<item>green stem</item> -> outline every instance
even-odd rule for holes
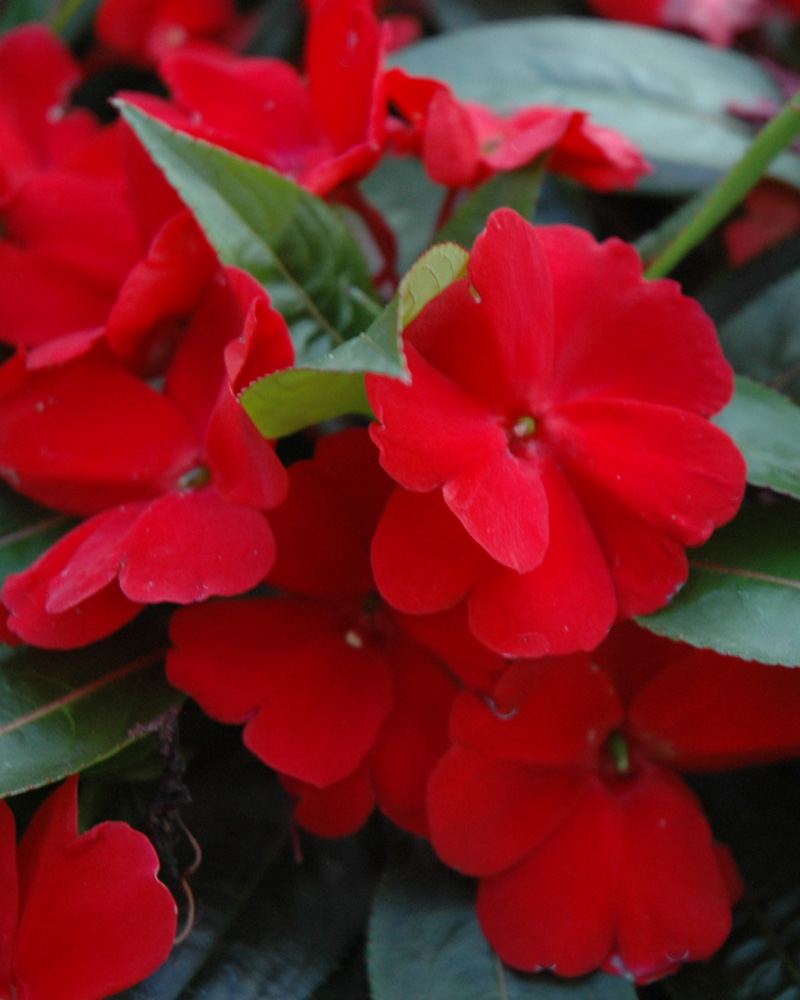
[[[791,100],[776,117],[763,128],[743,157],[708,195],[696,213],[645,271],[647,278],[659,278],[666,275],[696,246],[705,239],[744,198],[763,176],[772,160],[790,145],[800,131],[800,97]]]

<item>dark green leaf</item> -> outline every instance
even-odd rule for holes
[[[484,229],[489,215],[497,208],[504,206],[511,207],[526,219],[532,219],[545,171],[545,159],[541,158],[534,163],[514,171],[499,174],[485,182],[469,196],[437,234],[436,240],[450,240],[470,249],[477,235]]]
[[[386,870],[380,884],[370,924],[368,948],[368,964],[374,1000],[522,1000],[636,1000],[635,988],[626,980],[601,973],[575,980],[562,980],[548,974],[526,975],[514,972],[502,964],[484,939],[474,913],[474,884],[440,864],[426,848],[415,845],[399,851]]]
[[[119,996],[133,1000],[305,1000],[327,978],[353,946],[363,926],[374,883],[373,864],[365,836],[334,841],[302,840],[302,861],[291,852],[286,797],[274,777],[242,748],[239,754],[220,753],[217,746],[186,775],[194,804],[182,816],[202,849],[202,863],[190,882],[197,905],[197,922],[187,940],[176,948],[167,963],[147,981]]]
[[[8,575],[25,569],[73,525],[74,521],[66,515],[56,513],[41,507],[0,483],[0,586]]]
[[[6,31],[26,22],[47,20],[49,14],[54,6],[54,0],[11,0],[2,9],[0,16],[0,31]]]
[[[641,183],[641,190],[662,194],[688,194],[708,185],[742,156],[752,137],[752,129],[727,111],[731,104],[753,105],[762,100],[783,103],[778,85],[761,66],[738,52],[712,48],[702,42],[675,34],[596,20],[572,18],[535,18],[505,23],[483,25],[420,42],[399,52],[393,60],[414,74],[434,76],[450,83],[461,98],[484,102],[504,112],[534,103],[570,106],[591,112],[597,123],[617,129],[639,144],[658,169]],[[800,156],[786,152],[775,163],[770,173],[800,187]]]
[[[737,371],[800,399],[800,272],[795,272],[774,285],[721,326],[720,337],[725,353]]]
[[[50,652],[26,647],[0,650],[0,797],[15,794],[49,783],[109,757],[145,734],[143,729],[182,700],[182,696],[166,682],[163,670],[163,649],[154,650],[146,619],[106,641],[76,652]]]
[[[6,5],[0,4],[2,11],[0,15],[0,32],[5,31],[24,23],[35,21],[45,22],[51,25],[54,30],[69,40],[74,39],[89,23],[101,0],[11,0]]]
[[[704,547],[690,552],[690,576],[688,582],[668,606],[655,614],[638,619],[641,624],[658,634],[747,659],[789,666],[800,666],[800,505],[788,502],[744,508],[733,523],[719,530]]]
[[[733,401],[713,420],[733,438],[747,461],[749,482],[800,499],[800,409],[784,396],[744,377],[738,376]]]
[[[121,112],[184,202],[191,208],[223,263],[247,270],[268,289],[274,306],[283,314],[291,328],[300,363],[367,329],[380,311],[361,250],[337,212],[287,178],[263,166],[172,129],[122,101]]]
[[[435,232],[435,224],[447,191],[429,179],[419,161],[412,158],[386,157],[361,185],[363,191],[368,200],[380,210],[397,237],[399,254],[398,266],[401,274],[406,272],[431,243]]]
[[[526,17],[533,15],[542,16],[577,14],[585,12],[585,6],[578,0],[429,0],[428,6],[442,30],[449,31],[488,21]]]
[[[275,373],[258,380],[246,389],[241,397],[243,405],[262,434],[269,439],[281,437],[315,423],[349,413],[372,414],[364,385],[364,373],[371,373],[400,378],[408,377],[402,349],[401,333],[427,303],[453,281],[464,274],[468,257],[467,250],[447,242],[433,247],[422,256],[400,283],[397,295],[367,331],[304,367]]]
[[[666,994],[674,1000],[800,1000],[800,855],[797,850],[797,818],[800,813],[800,775],[796,764],[724,775],[707,776],[696,782],[718,837],[732,848],[746,886],[746,895],[735,911],[733,932],[724,946],[709,962],[688,964],[678,974],[663,981]]]

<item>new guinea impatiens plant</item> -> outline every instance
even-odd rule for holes
[[[491,1],[297,0],[7,0],[0,20],[0,1000],[228,1000],[261,995],[277,1000],[587,1000],[794,1000],[800,980],[800,857],[796,842],[800,745],[800,317],[795,229],[755,212],[766,191],[800,191],[800,109],[791,104],[754,139],[748,124],[777,107],[800,60],[791,3],[592,3],[601,13],[675,31],[612,24],[561,0],[499,23]],[[731,255],[712,231],[741,203],[749,211],[726,231]]]

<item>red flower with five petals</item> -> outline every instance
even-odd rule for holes
[[[746,662],[659,639],[630,624],[623,624],[593,653],[518,662],[507,671],[490,699],[464,692],[455,704],[451,720],[452,748],[433,772],[428,791],[433,846],[447,863],[481,879],[477,912],[487,937],[503,959],[519,969],[550,968],[564,976],[579,976],[601,966],[644,982],[673,971],[682,961],[707,958],[724,942],[731,925],[731,906],[742,889],[730,855],[714,841],[697,799],[674,771],[717,771],[792,756],[800,752],[800,676],[784,668]]]
[[[510,210],[497,210],[475,244],[466,277],[450,285],[424,308],[404,334],[412,384],[368,375],[367,394],[380,423],[371,427],[384,467],[399,484],[377,528],[371,555],[379,591],[396,608],[416,614],[444,610],[468,595],[471,629],[482,642],[505,655],[537,655],[595,648],[615,620],[661,607],[687,578],[686,545],[698,545],[738,510],[745,484],[745,463],[731,440],[707,419],[730,399],[733,382],[709,318],[669,280],[645,282],[636,251],[615,239],[598,245],[588,233],[568,226],[536,229]]]

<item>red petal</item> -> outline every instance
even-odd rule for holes
[[[546,768],[567,766],[589,768],[594,766],[598,753],[612,729],[622,721],[622,710],[609,678],[592,664],[588,655],[578,654],[566,657],[520,661],[510,668],[500,681],[491,700],[466,691],[457,701],[451,717],[451,738],[456,744],[490,756]]]
[[[567,470],[573,469],[589,480],[656,529],[685,545],[698,545],[707,540],[714,528],[729,521],[739,509],[744,490],[746,471],[744,459],[730,438],[720,429],[692,413],[665,406],[631,400],[587,400],[566,404],[547,416],[546,434]]]
[[[326,597],[363,597],[374,589],[369,557],[370,538],[352,503],[322,471],[315,462],[299,462],[289,469],[289,495],[286,503],[272,513],[270,520],[276,537],[277,559],[270,576],[270,582],[291,592],[304,595]]]
[[[572,810],[586,782],[586,772],[581,768],[532,768],[524,764],[488,757],[457,746],[443,758],[431,776],[428,791],[428,801],[432,843],[440,857],[450,866],[469,875],[480,876],[494,875],[514,865],[542,843]]]
[[[312,12],[305,53],[309,93],[316,117],[336,154],[367,140],[374,145],[375,159],[379,153],[386,111],[381,72],[382,55],[380,26],[370,0],[327,0]]]
[[[83,646],[111,634],[138,614],[142,604],[134,603],[122,594],[114,578],[120,552],[115,548],[110,554],[99,549],[101,560],[95,568],[82,560],[81,546],[88,542],[91,556],[93,535],[99,530],[99,539],[104,537],[103,527],[108,523],[118,526],[118,511],[112,511],[84,523],[62,538],[26,571],[10,575],[3,586],[2,597],[4,605],[9,609],[8,627],[25,641],[43,648],[68,649]],[[65,598],[71,588],[70,573],[72,559],[78,555],[80,574],[79,602],[56,614],[48,611],[52,587],[58,595],[60,584]]]
[[[518,865],[481,883],[477,901],[478,916],[485,934],[501,959],[516,968],[526,971],[549,969],[561,976],[581,976],[600,966],[612,949],[616,932],[618,882],[622,860],[620,847],[617,814],[599,781],[590,786],[574,811],[543,844]]]
[[[23,387],[0,398],[0,464],[4,477],[32,498],[65,511],[88,514],[128,501],[151,497],[173,486],[180,475],[193,465],[197,455],[197,441],[192,427],[166,398],[111,362],[95,354],[80,357],[62,367],[28,373]]]
[[[217,268],[215,255],[191,214],[186,210],[171,218],[156,235],[145,256],[128,274],[108,317],[107,338],[112,350],[126,362],[146,369],[159,370],[158,343],[156,336],[161,332],[157,325],[187,317],[195,307]]]
[[[534,456],[518,458],[508,449],[493,456],[482,465],[473,468],[448,481],[442,491],[443,500],[461,522],[471,537],[497,562],[519,573],[529,572],[541,564],[549,543],[549,518],[548,501],[539,466]]]
[[[302,827],[315,835],[325,837],[339,837],[351,835],[361,828],[375,807],[375,797],[368,767],[364,765],[352,774],[340,781],[322,788],[316,788],[293,779],[281,776],[282,782],[289,793],[298,799],[292,817]]]
[[[631,722],[648,746],[649,755],[685,770],[731,769],[800,755],[800,675],[784,667],[748,662],[709,651],[692,650],[684,646],[671,644],[677,661],[665,669],[640,692],[631,709]]]
[[[276,600],[221,603],[201,609],[189,609],[175,616],[171,635],[180,648],[169,656],[169,678],[200,701],[206,712],[224,721],[240,721],[255,712],[245,730],[245,742],[251,750],[277,770],[318,786],[332,784],[354,771],[364,758],[392,704],[392,679],[384,654],[365,637],[360,646],[350,641],[351,630],[334,605],[318,601]]]
[[[548,496],[550,516],[550,543],[541,565],[531,572],[520,575],[495,563],[490,565],[479,578],[469,597],[470,626],[478,639],[494,650],[508,656],[536,656],[548,653],[556,654],[594,648],[604,637],[617,615],[616,597],[607,562],[582,508],[560,470],[552,463],[542,464],[542,478]]]
[[[682,961],[708,959],[723,943],[731,928],[731,903],[728,887],[719,864],[709,828],[700,805],[688,788],[670,772],[650,767],[627,786],[620,786],[614,801],[619,814],[622,855],[619,884],[617,946],[624,968],[645,981],[672,969]]]
[[[394,619],[405,632],[432,652],[468,687],[479,689],[488,693],[494,688],[499,676],[508,667],[508,660],[492,651],[477,641],[468,626],[466,604],[462,602],[453,608],[439,613],[415,615],[395,614]]]
[[[553,289],[557,359],[548,393],[551,405],[573,398],[596,397],[629,398],[678,407],[707,417],[728,403],[733,389],[732,372],[722,353],[713,324],[696,301],[682,295],[679,284],[670,280],[644,281],[640,257],[632,247],[614,238],[598,244],[589,233],[575,227],[557,226],[538,229],[549,263]]]
[[[103,823],[78,838],[77,829],[76,781],[64,783],[37,812],[20,846],[20,877],[25,887],[23,909],[14,952],[15,973],[26,995],[46,997],[50,1000],[99,1000],[138,982],[162,964],[171,950],[176,927],[176,906],[170,894],[156,878],[159,862],[149,840],[123,823]]]
[[[147,603],[171,602],[185,604],[202,601],[212,596],[232,596],[249,590],[264,579],[274,560],[274,540],[268,523],[261,512],[227,503],[212,490],[202,490],[197,492],[169,494],[150,504],[128,534],[127,559],[119,574],[120,588],[132,600]]]
[[[432,770],[449,746],[447,727],[450,710],[457,693],[456,685],[444,671],[440,663],[425,650],[401,635],[396,637],[386,648],[394,676],[394,701],[392,710],[384,722],[370,758],[377,797],[382,811],[394,822],[406,830],[424,837],[429,835],[426,802],[426,787]]]
[[[433,367],[409,344],[405,350],[413,383],[407,386],[399,380],[381,376],[366,376],[368,398],[382,426],[371,424],[370,431],[381,452],[381,463],[391,477],[408,489],[425,492],[441,486],[451,478],[482,466],[507,449],[507,436],[492,414],[486,401],[458,385]]]
[[[373,538],[371,558],[376,585],[384,598],[398,610],[413,613],[440,611],[456,605],[472,587],[487,560],[485,553],[470,537],[444,503],[439,492],[416,494],[398,488],[391,496]]]
[[[4,887],[0,903],[0,988],[4,988],[10,996],[9,986],[12,974],[12,958],[18,918],[18,886],[16,832],[14,815],[5,801],[0,801],[0,883]]]

